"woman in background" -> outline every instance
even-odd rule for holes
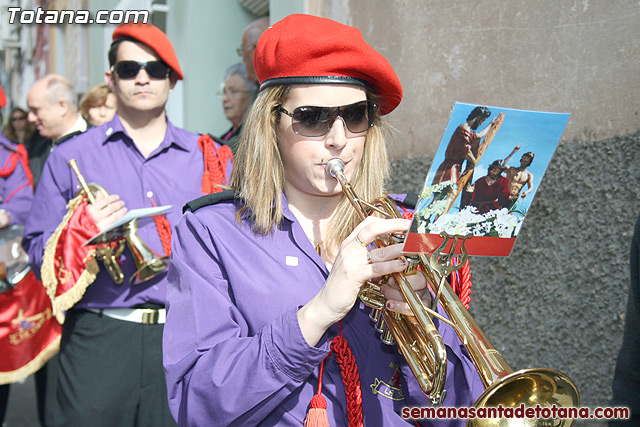
[[[100,83],[91,88],[83,97],[80,103],[80,110],[83,117],[93,126],[99,126],[111,120],[115,114],[117,105],[117,101],[116,97],[104,83]]]
[[[33,123],[29,122],[27,118],[28,113],[23,109],[19,107],[14,107],[11,111],[9,118],[3,130],[4,135],[11,141],[15,143],[22,144],[28,147],[30,141],[35,131],[35,127]]]

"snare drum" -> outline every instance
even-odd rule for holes
[[[0,281],[0,294],[17,285],[30,271],[29,258],[27,253],[22,249],[21,244],[24,229],[24,225],[14,225],[0,230],[0,260],[6,264],[7,272],[7,278]]]
[[[0,260],[7,265],[7,278],[0,283],[0,306],[0,385],[20,381],[37,371],[58,351],[61,333],[61,326],[53,315],[50,299],[45,289],[29,267],[28,256],[21,248],[21,243],[24,226],[15,225],[10,227],[0,230]]]

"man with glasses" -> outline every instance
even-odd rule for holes
[[[126,279],[118,285],[101,263],[89,263],[91,246],[82,248],[83,243],[112,225],[131,209],[168,205],[169,209],[163,214],[139,220],[137,234],[150,249],[161,256],[169,256],[171,232],[181,215],[181,208],[189,199],[217,190],[217,184],[226,184],[231,168],[231,151],[206,136],[202,137],[174,126],[167,117],[165,107],[169,95],[183,74],[171,43],[162,31],[150,24],[123,24],[115,29],[109,55],[110,69],[105,72],[105,82],[117,97],[117,113],[110,122],[95,128],[57,148],[48,159],[36,197],[35,206],[28,221],[24,245],[36,270],[42,268],[43,282],[54,302],[54,310],[67,313],[62,335],[64,343],[59,356],[57,384],[47,400],[51,426],[166,426],[175,424],[168,410],[166,390],[162,368],[161,342],[165,312],[166,271],[140,284],[130,283],[129,278],[137,274],[132,252],[126,250],[115,259]],[[100,184],[110,195],[97,192],[93,201],[77,195],[79,179],[67,164],[73,159],[86,182]],[[89,265],[99,266],[100,272],[92,272]]]
[[[261,35],[269,26],[269,17],[265,16],[254,21],[247,26],[243,33],[241,46],[236,49],[237,54],[241,57],[246,69],[246,78],[243,77],[246,84],[247,90],[252,91],[246,111],[248,113],[254,103],[257,90],[252,89],[259,86],[254,66],[254,55],[258,40]],[[225,145],[229,146],[234,153],[241,136],[242,128],[246,115],[242,116],[242,120],[238,126],[233,122],[232,133],[227,132],[223,137]],[[225,85],[226,85],[229,75],[225,76]],[[225,108],[225,116],[227,112]]]
[[[242,44],[236,51],[242,58],[247,70],[248,78],[257,83],[258,80],[255,72],[254,61],[255,50],[260,36],[269,27],[269,17],[267,16],[258,19],[249,24],[245,29],[242,36]]]

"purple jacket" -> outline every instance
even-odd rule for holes
[[[22,163],[18,160],[12,173],[5,177],[0,177],[0,208],[6,210],[10,216],[10,221],[9,225],[20,224],[25,224],[31,208],[33,200],[33,190],[28,180]],[[8,161],[11,155],[15,153],[16,144],[10,141],[0,132],[0,169],[5,169],[9,167],[10,162]]]
[[[329,352],[328,340],[339,334],[338,324],[334,325],[316,347],[310,347],[302,335],[297,318],[297,310],[315,296],[327,279],[329,272],[285,202],[284,209],[285,220],[271,235],[257,236],[246,219],[239,225],[234,218],[240,205],[240,201],[224,200],[185,214],[177,226],[174,235],[167,293],[168,317],[164,332],[163,351],[170,409],[180,425],[197,426],[225,425],[302,426],[311,399],[317,390],[319,364]],[[354,354],[359,368],[363,398],[364,425],[369,426],[409,426],[397,413],[405,406],[430,406],[404,360],[393,347],[382,344],[368,317],[370,309],[357,302],[343,321],[343,333]],[[470,406],[483,390],[480,378],[453,330],[446,326],[441,329],[449,358],[444,406]],[[346,397],[338,366],[333,355],[325,364],[322,392],[328,403],[327,412],[331,426],[347,426]],[[439,420],[435,425],[464,425],[464,420]]]
[[[152,207],[151,195],[156,206],[169,205],[173,206],[166,216],[173,227],[179,221],[182,207],[187,201],[202,195],[203,154],[198,146],[197,135],[174,126],[169,121],[164,140],[148,158],[144,158],[124,129],[117,114],[112,121],[98,127],[93,128],[55,148],[47,160],[36,192],[34,207],[27,222],[23,246],[28,251],[33,269],[39,273],[44,249],[47,241],[60,223],[67,210],[66,203],[78,193],[79,185],[76,176],[68,164],[69,159],[76,159],[78,168],[87,182],[100,184],[111,194],[117,194],[129,210]],[[139,304],[150,303],[165,305],[166,273],[139,285],[129,286],[129,278],[136,270],[129,250],[125,250],[121,258],[125,281],[120,286],[114,283],[101,263],[98,276],[75,307],[107,308],[112,307],[132,307]],[[138,235],[156,253],[163,255],[162,244],[154,222],[150,217],[138,221]],[[227,171],[232,171],[229,164]]]

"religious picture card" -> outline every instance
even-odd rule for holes
[[[444,235],[467,237],[464,243],[469,255],[506,256],[510,254],[527,213],[569,118],[569,114],[519,110],[488,106],[456,103],[435,157],[427,176],[415,210],[411,227],[404,245],[405,252],[431,253],[442,244]],[[456,253],[460,253],[460,242],[464,239],[458,239]]]

